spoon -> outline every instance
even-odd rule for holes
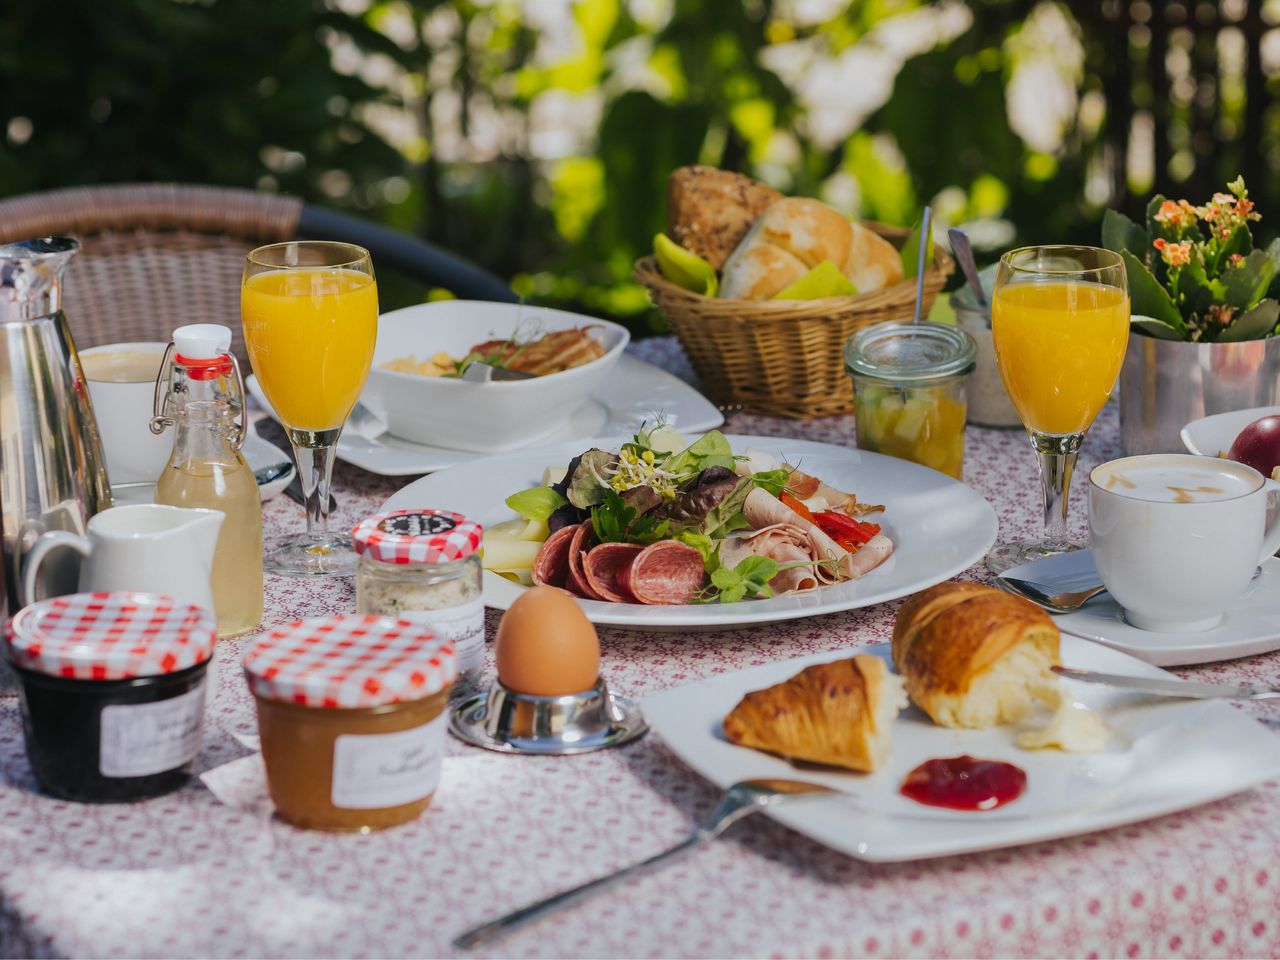
[[[916,296],[913,323],[917,324],[921,323],[924,290],[925,268],[929,246],[932,242],[932,213],[931,206],[926,205],[922,211],[916,282]]]
[[[269,483],[285,475],[292,467],[292,462],[285,460],[258,469],[254,471],[255,481],[261,486]]]
[[[467,950],[513,931],[534,920],[604,889],[625,878],[647,872],[669,859],[685,853],[717,837],[731,824],[756,811],[799,796],[841,794],[837,790],[819,784],[786,779],[760,779],[739,782],[728,788],[720,804],[710,818],[682,842],[645,860],[524,907],[502,917],[469,930],[455,938],[454,945]]]
[[[966,233],[958,228],[950,228],[947,233],[956,259],[960,266],[970,287],[975,295],[979,307],[987,307],[987,301],[978,276],[978,272],[970,241]]]
[[[1048,585],[1012,577],[998,576],[996,581],[1010,592],[1020,595],[1042,607],[1056,613],[1067,613],[1077,609],[1094,596],[1106,590],[1105,586],[1101,583],[1082,590],[1074,591],[1058,590]]]
[[[534,378],[534,374],[493,365],[477,360],[468,364],[461,374],[460,379],[467,382],[487,382],[521,380]]]

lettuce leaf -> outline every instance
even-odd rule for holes
[[[546,521],[557,510],[568,503],[566,499],[550,487],[542,486],[520,491],[510,496],[504,501],[508,507],[527,520]]]

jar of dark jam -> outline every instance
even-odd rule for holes
[[[298,827],[321,830],[367,832],[409,822],[428,808],[439,781],[444,751],[449,690],[457,671],[454,641],[426,625],[382,616],[347,615],[305,620],[275,629],[251,648],[244,658],[246,681],[255,698],[268,790],[279,818]]]
[[[208,610],[162,597],[139,593],[113,592],[54,597],[23,609],[7,624],[4,647],[19,683],[27,755],[37,781],[49,795],[84,802],[126,802],[154,797],[179,789],[189,778],[201,745],[207,670],[216,640],[216,622]]]

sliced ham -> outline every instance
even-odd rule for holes
[[[893,553],[894,547],[893,541],[881,532],[865,544],[853,555],[854,566],[858,576],[864,575],[884,562]]]
[[[633,544],[611,542],[599,544],[588,551],[583,559],[584,576],[589,586],[605,600],[622,603],[633,603],[638,602],[624,584],[624,580],[634,560],[646,548]]]
[[[697,549],[677,541],[659,541],[644,548],[634,559],[624,574],[622,584],[639,602],[649,604],[682,604],[691,602],[703,588],[705,583],[705,569],[701,553]]]
[[[805,530],[794,524],[778,523],[755,530],[735,533],[723,539],[718,547],[721,566],[731,569],[747,557],[756,556],[767,557],[782,565],[800,562],[812,563],[814,559],[812,544]],[[770,581],[770,586],[776,595],[808,591],[816,588],[819,584],[813,566],[782,569]]]
[[[746,476],[759,472],[782,469],[788,470],[787,490],[813,512],[834,510],[856,518],[884,510],[884,506],[859,503],[855,495],[836,488],[769,453],[748,447],[744,454],[745,459],[738,462],[736,468],[739,475]]]
[[[562,528],[551,534],[543,544],[535,558],[531,571],[532,579],[535,584],[544,584],[562,587],[566,584],[569,567],[570,544],[578,525],[571,525]]]
[[[591,522],[587,521],[576,526],[569,544],[566,585],[571,591],[586,599],[604,599],[601,595],[594,590],[586,577],[584,567],[584,557],[594,541],[594,533]]]
[[[813,548],[814,560],[826,560],[830,562],[815,564],[816,575],[821,582],[829,583],[858,578],[877,566],[892,553],[893,545],[887,536],[880,534],[871,542],[883,539],[862,561],[858,559],[871,544],[864,545],[856,554],[845,550],[815,524],[799,515],[780,500],[758,487],[749,493],[744,503],[744,513],[750,526],[757,529],[780,523],[798,526],[806,533]]]

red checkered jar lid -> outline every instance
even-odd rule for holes
[[[443,691],[457,676],[454,642],[433,632],[430,627],[388,617],[355,614],[307,619],[276,628],[252,647],[242,662],[250,690],[265,699],[321,708],[365,708],[421,699]]]
[[[373,516],[356,525],[352,531],[356,551],[384,563],[407,564],[430,564],[460,560],[472,555],[480,546],[484,527],[460,514],[443,510],[421,509],[403,509]]]
[[[20,668],[57,677],[100,681],[132,679],[174,673],[209,661],[216,642],[216,620],[206,609],[160,596],[130,592],[77,593],[48,599],[22,609],[6,624],[5,639],[9,659]]]

